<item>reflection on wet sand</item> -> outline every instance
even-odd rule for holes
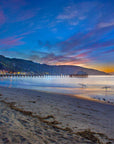
[[[50,76],[46,77],[22,77],[24,78],[19,77],[1,78],[0,85],[10,87],[8,88],[14,87],[21,88],[38,90],[52,92],[56,92],[60,93],[77,95],[87,99],[89,98],[106,102],[110,103],[114,103],[114,76],[89,76],[86,78],[82,77],[84,78],[72,77],[72,78],[65,76],[67,77],[53,76]]]

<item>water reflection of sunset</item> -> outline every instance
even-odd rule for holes
[[[51,92],[58,93],[62,93],[71,95],[75,95],[87,98],[91,98],[98,99],[105,101],[105,100],[109,101],[114,102],[114,76],[109,76],[111,75],[106,76],[100,75],[102,76],[95,75],[97,76],[88,76],[88,78],[71,78],[67,76],[65,77],[56,76],[42,77],[43,78],[37,77],[17,77],[5,78],[1,78],[2,80],[0,83],[0,85],[11,87],[13,87],[38,90]]]

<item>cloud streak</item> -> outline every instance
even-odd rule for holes
[[[114,26],[114,21],[110,22],[103,22],[99,23],[98,27],[100,28],[104,28],[107,27]]]
[[[52,65],[65,65],[70,64],[68,65],[72,64],[73,65],[85,63],[90,61],[87,59],[80,59],[82,58],[78,59],[80,58],[69,57],[61,56],[63,55],[56,56],[53,54],[49,54],[44,57],[40,57],[36,55],[32,55],[28,58],[36,62],[41,63]]]
[[[63,13],[59,14],[56,18],[56,19],[61,20],[67,20],[72,19],[76,17],[78,12],[76,12],[78,11],[71,6],[67,6],[69,7],[65,7]]]
[[[25,43],[26,42],[22,41],[23,37],[12,36],[14,37],[3,38],[5,39],[0,39],[0,49],[5,49],[14,48],[12,47],[17,46],[25,44]]]

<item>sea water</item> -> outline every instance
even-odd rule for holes
[[[85,98],[89,98],[97,100],[105,101],[110,103],[114,103],[114,76],[112,75],[105,76],[95,75],[90,75],[89,77],[83,78],[74,77],[74,78],[67,76],[55,76],[29,77],[1,77],[0,80],[0,86],[4,86],[9,87],[29,89],[38,90],[49,92],[53,92],[67,94],[72,94],[72,95],[81,97]]]

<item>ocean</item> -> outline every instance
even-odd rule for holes
[[[10,87],[19,88],[30,89],[35,90],[39,90],[49,92],[60,93],[64,94],[68,94],[84,98],[88,99],[89,98],[95,100],[105,101],[114,104],[114,76],[112,75],[106,75],[108,76],[100,75],[91,75],[85,78],[76,78],[78,77],[72,78],[68,76],[55,76],[29,77],[1,77],[0,80],[0,86]]]

